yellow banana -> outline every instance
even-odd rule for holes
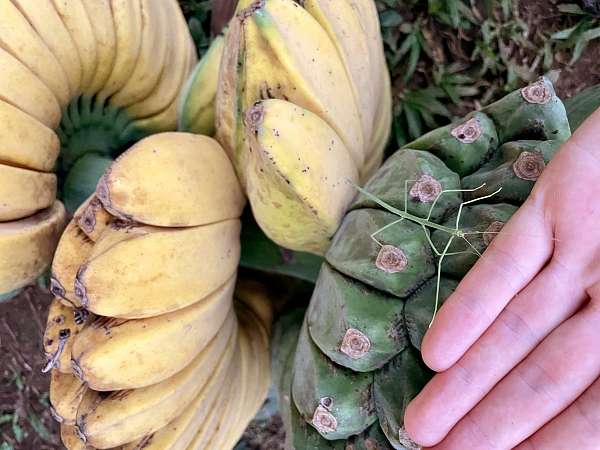
[[[181,310],[159,316],[136,320],[126,320],[110,318],[101,318],[93,322],[79,334],[73,345],[72,354],[72,362],[77,375],[89,384],[92,389],[102,391],[138,388],[160,382],[172,376],[189,364],[216,334],[221,327],[231,307],[235,276],[232,276],[223,286],[206,298]],[[165,297],[162,302],[170,301]]]
[[[77,417],[77,411],[87,388],[87,386],[71,373],[62,373],[57,370],[52,370],[50,383],[49,398],[52,409],[52,414],[61,424],[74,425]]]
[[[130,239],[116,244],[87,262],[80,268],[76,281],[76,294],[86,308],[100,315],[123,318],[138,318],[149,317],[180,309],[202,299],[224,284],[235,272],[239,260],[240,250],[239,238],[240,220],[229,220],[204,226],[172,229],[144,227],[141,234]]]
[[[78,269],[87,259],[92,250],[93,243],[77,225],[78,224],[72,219],[68,224],[58,242],[52,263],[50,287],[51,292],[56,296],[68,301],[76,307],[82,307],[81,303],[74,292],[75,281]]]
[[[91,96],[98,92],[105,84],[112,71],[116,54],[116,35],[115,26],[112,14],[111,0],[82,0],[88,17],[90,18],[96,46],[96,55],[97,61],[95,73],[84,94]]]
[[[49,128],[30,115],[4,101],[0,100],[0,116],[2,144],[0,148],[0,160],[10,164],[38,171],[47,172],[52,170],[59,153],[60,142],[56,134]]]
[[[51,90],[28,68],[16,58],[0,47],[0,80],[0,100],[13,106],[30,115],[52,130],[57,127],[61,118],[61,108]]]
[[[3,223],[0,223],[0,293],[7,293],[24,286],[35,280],[50,264],[55,247],[66,220],[66,212],[62,204],[57,201],[50,207],[22,220]]]
[[[72,96],[77,95],[80,91],[82,76],[82,68],[78,50],[69,32],[57,12],[53,4],[53,0],[12,0],[15,5],[19,8],[60,63],[68,78],[70,91]]]
[[[391,83],[390,76],[386,66],[384,65],[381,71],[384,87],[380,104],[376,117],[374,133],[370,148],[370,153],[366,161],[365,165],[360,172],[360,179],[362,184],[366,183],[380,166],[383,160],[385,149],[389,140],[393,116],[392,111],[393,104],[392,100]]]
[[[100,201],[95,195],[93,195],[82,204],[74,214],[74,220],[78,226],[87,236],[92,241],[97,242],[103,232],[115,219],[112,215],[105,210]]]
[[[311,15],[291,0],[259,0],[249,7],[250,12],[241,11],[242,29],[244,82],[242,111],[253,105],[255,101],[268,98],[285,99],[317,115],[334,129],[346,145],[356,166],[360,167],[364,160],[364,138],[362,130],[359,109],[354,97],[352,86],[336,48],[325,31]],[[238,155],[239,169],[243,170],[245,155]],[[238,151],[245,152],[243,145]]]
[[[56,9],[73,39],[77,47],[81,63],[82,71],[81,90],[85,92],[89,87],[95,75],[97,64],[97,52],[91,20],[88,16],[82,0],[53,0]]]
[[[355,189],[349,182],[358,183],[358,174],[348,151],[333,129],[317,116],[289,102],[273,99],[258,103],[247,113],[246,124],[252,157],[247,169],[247,192],[256,220],[268,236],[276,242],[282,243],[290,249],[324,253],[344,214],[347,206],[355,195]]]
[[[28,21],[11,1],[0,1],[0,46],[20,60],[49,87],[62,107],[66,106],[70,99],[69,84],[67,76],[61,65]],[[29,95],[27,92],[22,95]]]
[[[220,35],[214,39],[206,53],[197,65],[188,79],[183,89],[178,109],[178,130],[205,135],[215,135],[215,100],[220,67],[224,44],[224,38]]]
[[[112,66],[112,70],[101,91],[97,94],[97,98],[100,103],[104,103],[105,100],[118,91],[127,83],[135,67],[140,52],[142,40],[142,25],[141,0],[111,0],[114,27],[115,31],[116,45],[115,57]]]
[[[89,446],[88,446],[82,442],[77,433],[75,427],[71,425],[61,424],[60,429],[61,436],[61,440],[66,448],[68,450],[94,450]]]
[[[235,297],[237,300],[246,306],[258,317],[266,332],[270,334],[272,322],[273,322],[273,309],[267,288],[262,283],[249,279],[239,279],[236,286]]]
[[[71,350],[76,336],[80,333],[88,319],[88,314],[82,310],[77,310],[64,304],[61,299],[55,298],[52,302],[49,309],[47,324],[43,340],[44,352],[47,359],[47,364],[44,370],[46,372],[51,369],[55,369],[63,373],[72,373],[71,368]]]
[[[374,120],[378,104],[378,91],[379,85],[372,76],[372,66],[379,63],[378,59],[372,60],[377,54],[371,56],[367,33],[362,28],[362,24],[357,12],[347,0],[304,0],[302,4],[307,11],[315,18],[327,33],[336,47],[339,56],[345,67],[348,78],[351,82],[355,100],[358,106],[363,128],[363,134],[366,144],[372,135]]]
[[[176,0],[165,0],[165,14],[169,20],[168,41],[168,51],[165,63],[165,67],[155,88],[148,97],[127,107],[126,111],[131,118],[145,118],[159,114],[167,109],[177,97],[183,80],[187,72],[190,57],[189,46],[189,30],[181,25],[181,21],[185,22],[183,15]]]
[[[154,434],[151,440],[155,448],[159,441],[163,443],[158,448],[174,450],[174,441],[169,439],[184,431],[185,424],[184,417],[189,423],[194,416],[206,414],[208,408],[220,390],[233,359],[236,343],[237,322],[232,308],[225,323],[214,338],[185,369],[162,382],[144,388],[114,392],[94,405],[93,410],[79,410],[78,427],[88,443],[100,448],[109,448],[128,443],[148,435]],[[171,427],[173,420],[179,424],[174,431]],[[153,448],[151,444],[144,449]],[[169,445],[165,443],[170,440]]]
[[[56,175],[48,173],[41,172],[0,164],[0,179],[3,181],[0,184],[0,222],[4,222],[21,219],[31,215],[40,210],[49,207],[54,201],[56,197],[57,182]]]
[[[139,142],[118,158],[99,182],[96,194],[108,212],[119,218],[157,226],[175,227],[203,225],[236,218],[241,215],[245,200],[234,171],[224,151],[216,141],[208,137],[184,133],[164,133],[151,136]]]
[[[141,3],[143,24],[141,49],[134,69],[124,86],[110,98],[110,104],[117,107],[124,107],[142,100],[150,94],[157,84],[163,70],[168,70],[164,63],[167,56],[167,41],[165,37],[169,27],[167,12],[168,6],[164,4],[164,0],[146,0]]]

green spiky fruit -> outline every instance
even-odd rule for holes
[[[296,448],[326,449],[335,448],[376,448],[417,449],[404,430],[403,418],[406,407],[433,375],[420,358],[421,342],[438,309],[529,194],[537,179],[570,133],[565,109],[548,80],[542,79],[532,85],[514,93],[455,124],[431,132],[394,154],[371,179],[358,196],[334,237],[322,268],[300,332],[293,366],[280,377],[280,391],[286,393],[287,425]]]

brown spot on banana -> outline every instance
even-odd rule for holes
[[[89,305],[89,301],[86,290],[85,286],[81,280],[84,274],[86,269],[86,265],[84,265],[79,268],[74,284],[74,291],[75,295],[80,301],[83,307],[87,309]]]
[[[256,11],[261,9],[263,8],[265,4],[265,0],[257,0],[249,6],[247,8],[243,9],[239,12],[237,16],[239,20],[243,21],[252,16]]]
[[[264,105],[260,102],[256,102],[247,112],[244,119],[246,127],[254,134],[256,135],[260,126],[261,126],[264,120],[265,113],[264,110]]]

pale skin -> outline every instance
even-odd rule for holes
[[[424,339],[422,351],[426,364],[438,373],[408,407],[405,417],[405,427],[413,440],[426,448],[437,450],[533,450],[600,450],[600,110],[594,113],[562,148],[540,177],[529,199],[496,237],[478,262],[462,281],[456,291],[443,305]]]

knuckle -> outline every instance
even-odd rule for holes
[[[558,386],[556,382],[549,374],[549,372],[540,365],[530,361],[516,368],[514,372],[532,394],[531,400],[540,399],[550,401],[556,404],[557,400],[557,395],[556,395]]]

